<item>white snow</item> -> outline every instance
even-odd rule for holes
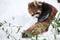
[[[13,27],[15,25],[15,26],[24,26],[21,28],[21,32],[23,32],[24,30],[28,29],[30,25],[31,26],[32,24],[36,23],[36,21],[37,19],[30,16],[30,14],[28,13],[28,3],[34,1],[34,0],[0,0],[0,22],[3,22],[5,20],[8,22],[7,24],[5,24],[0,28],[0,40],[15,40],[15,37],[18,40],[20,38],[21,40],[26,40],[26,39],[21,38],[21,34],[20,31],[18,33],[15,32],[17,31],[17,27]],[[57,2],[57,0],[38,0],[43,2],[47,2],[47,3],[51,4],[57,8],[58,11],[58,13],[60,12],[60,4]],[[47,40],[55,40],[53,39],[53,33],[51,31],[49,31],[47,33],[46,32],[44,37],[41,37],[41,40],[42,40],[42,38],[47,38]],[[11,34],[10,39],[7,38],[7,36],[10,33]],[[6,31],[7,28],[8,32],[10,32],[7,35],[5,31]],[[59,35],[57,36],[57,40],[60,40]],[[12,25],[10,27],[8,26],[9,24],[8,23],[11,23]],[[15,19],[14,20],[12,20],[12,17],[15,17]],[[4,31],[2,30],[2,27],[4,27]],[[51,30],[51,29],[50,29]],[[27,40],[28,40],[28,39]]]

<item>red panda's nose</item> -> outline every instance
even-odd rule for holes
[[[32,16],[36,15],[34,14],[36,13],[32,14]]]

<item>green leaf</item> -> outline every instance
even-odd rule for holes
[[[1,29],[4,31],[4,28]]]
[[[38,40],[38,34],[36,34],[36,40]]]
[[[9,23],[9,26],[11,26],[11,23]]]
[[[51,24],[53,28],[54,28],[54,24]]]
[[[60,27],[60,23],[56,25],[58,26],[56,27]]]
[[[60,22],[60,17],[59,20]]]
[[[18,33],[20,29],[19,27],[17,33]]]
[[[47,40],[45,38],[42,40]]]
[[[6,19],[5,21],[4,19],[4,23],[7,23]]]
[[[6,37],[9,39],[10,34]]]
[[[25,32],[25,37],[27,35],[29,38],[33,36],[32,35],[30,32]]]
[[[0,22],[0,27],[4,24]]]
[[[8,28],[6,31],[6,34],[8,34]]]
[[[58,29],[57,30],[59,33],[60,31],[59,29]]]
[[[15,18],[16,17],[12,17],[13,21]]]

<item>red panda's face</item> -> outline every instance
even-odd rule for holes
[[[35,17],[39,17],[39,15],[41,12],[41,6],[39,4],[39,7],[36,3],[37,6],[35,6],[33,2],[28,4],[28,10],[30,15],[31,13],[31,16]]]

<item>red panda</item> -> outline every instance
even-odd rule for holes
[[[36,23],[22,33],[22,37],[28,37],[28,34],[25,34],[27,32],[31,33],[33,37],[36,34],[36,31],[32,31],[36,29],[38,34],[43,33],[48,31],[48,29],[50,25],[50,21],[53,20],[55,16],[58,11],[57,10],[55,7],[47,3],[44,2],[39,2],[39,4],[34,5],[34,2],[32,2],[28,4],[28,11],[29,11],[29,13],[31,16],[34,16],[38,14],[38,16],[35,17],[38,19],[36,24]],[[43,26],[45,29],[41,29]],[[40,5],[39,4],[40,4]]]

